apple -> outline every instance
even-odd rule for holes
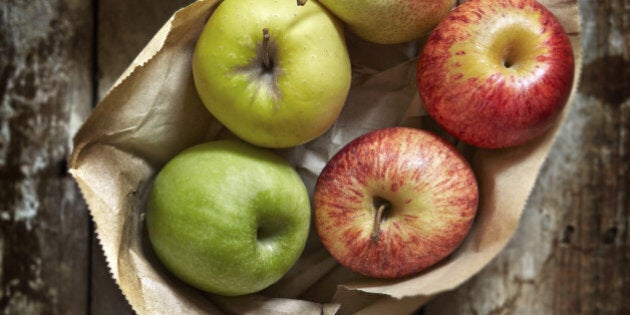
[[[484,148],[502,148],[520,145],[540,136],[552,126],[567,102],[572,88],[574,73],[574,59],[571,43],[562,26],[553,13],[535,0],[470,0],[458,6],[440,23],[429,37],[419,58],[417,76],[419,94],[429,114],[450,134],[471,145]]]
[[[414,40],[428,33],[444,18],[455,5],[456,0],[326,0],[318,0],[340,19],[347,24],[350,30],[363,39],[377,44],[396,44]],[[303,0],[298,0],[298,3],[308,2]]]
[[[347,268],[364,275],[376,278],[398,278],[420,272],[442,260],[454,251],[466,237],[476,214],[478,203],[478,188],[475,176],[467,161],[452,145],[442,138],[427,131],[403,127],[391,127],[373,131],[354,139],[333,156],[321,172],[317,180],[314,193],[314,219],[316,230],[323,244],[335,259]]]
[[[288,272],[303,251],[309,231],[311,212],[309,197],[305,186],[295,170],[284,160],[273,152],[236,140],[216,140],[191,147],[178,154],[161,169],[153,184],[147,205],[146,222],[150,242],[159,260],[174,275],[190,285],[202,290],[226,296],[243,295],[259,291],[276,282]]]
[[[329,129],[339,116],[349,92],[351,76],[350,61],[341,22],[314,0],[299,7],[293,0],[224,0],[215,10],[200,34],[194,51],[192,67],[195,86],[206,108],[223,124],[238,137],[257,146],[272,148],[286,148],[305,143],[319,136]]]

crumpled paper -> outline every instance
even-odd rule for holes
[[[171,157],[189,146],[213,139],[234,137],[206,111],[198,97],[192,81],[191,60],[196,39],[219,0],[207,0],[196,2],[176,12],[152,39],[98,105],[76,135],[69,169],[82,191],[95,223],[96,231],[113,277],[136,312],[140,314],[171,314],[188,313],[211,314],[344,314],[357,312],[377,314],[383,312],[410,313],[439,292],[453,289],[474,275],[498,254],[514,233],[541,166],[549,152],[558,129],[569,107],[569,103],[554,128],[537,140],[516,148],[497,150],[484,150],[458,145],[471,162],[480,183],[480,208],[469,236],[457,251],[434,267],[415,276],[397,280],[378,280],[365,278],[342,267],[323,248],[313,229],[302,257],[282,280],[259,293],[240,297],[223,297],[201,292],[186,285],[167,272],[154,256],[146,234],[144,216],[146,199],[154,176]],[[346,104],[338,120],[328,132],[305,145],[276,151],[296,167],[311,194],[317,177],[325,164],[342,146],[363,133],[387,126],[404,125],[433,130],[448,138],[425,113],[416,91],[415,66],[423,40],[397,45],[378,45],[365,42],[346,32],[353,69],[353,82]],[[571,39],[576,59],[575,91],[581,63],[578,1],[547,0],[542,2],[559,17]]]

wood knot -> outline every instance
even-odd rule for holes
[[[618,228],[616,227],[610,227],[604,234],[603,239],[603,243],[606,244],[612,244],[614,243],[618,233]]]
[[[574,226],[569,224],[565,227],[561,241],[562,243],[566,244],[570,244],[572,236],[575,231],[575,227]]]

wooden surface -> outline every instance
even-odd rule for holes
[[[67,173],[66,159],[70,151],[71,138],[92,108],[151,37],[174,11],[193,0],[148,1],[90,0],[5,0],[0,3],[0,291],[0,309],[7,314],[132,314],[131,309],[110,277],[101,251],[95,239],[88,211],[74,183]],[[427,314],[630,314],[630,182],[630,2],[624,0],[580,1],[583,24],[583,47],[584,61],[580,87],[565,123],[537,182],[516,234],[505,250],[479,274],[456,290],[440,295],[418,312]]]
[[[67,171],[66,158],[70,152],[70,141],[80,122],[86,118],[93,103],[93,17],[94,7],[87,1],[46,0],[42,1],[0,1],[0,282],[0,308],[6,314],[85,313],[90,297],[86,292],[90,285],[89,277],[91,245],[89,241],[91,224],[83,201]]]

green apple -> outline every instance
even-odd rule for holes
[[[295,263],[303,251],[309,231],[311,213],[308,193],[303,182],[294,169],[282,158],[271,151],[248,144],[239,140],[218,140],[194,146],[183,151],[172,159],[162,168],[154,181],[147,206],[146,216],[149,239],[158,258],[169,271],[185,282],[201,290],[227,296],[243,295],[259,291],[278,281]]]
[[[318,0],[327,8],[348,25],[349,29],[362,38],[368,41],[381,44],[392,44],[410,41],[429,33],[449,12],[455,5],[456,0],[324,0]],[[297,0],[304,3],[304,0]]]
[[[211,113],[231,131],[243,140],[259,146],[274,148],[290,147],[305,143],[319,136],[329,129],[339,116],[350,88],[351,72],[350,62],[341,22],[314,0],[302,7],[290,0],[225,0],[214,11],[201,33],[194,51],[192,67],[195,85],[204,104]]]

